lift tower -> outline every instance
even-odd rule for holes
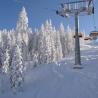
[[[79,30],[78,31],[79,25],[79,20],[78,22],[79,15],[89,15],[94,14],[94,7],[93,0],[82,0],[78,1],[80,0],[76,1],[72,0],[73,1],[72,2],[68,2],[60,4],[60,8],[56,11],[56,14],[62,16],[63,17],[74,16],[75,18],[75,65],[78,65],[73,68],[81,68],[80,64],[81,65],[80,47],[79,36],[78,32]],[[68,0],[70,1],[72,1],[70,0]]]

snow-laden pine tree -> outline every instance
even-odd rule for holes
[[[66,34],[66,46],[67,54],[69,54],[73,52],[74,50],[74,44],[75,46],[74,42],[73,33],[69,26],[67,26],[66,32],[65,36]]]
[[[3,60],[3,71],[4,73],[8,73],[9,67],[11,60],[10,59],[13,45],[13,42],[11,37],[11,33],[12,33],[14,32],[7,31],[6,33],[6,37],[4,34],[5,38],[4,36],[5,40],[3,40],[3,53],[4,51]]]
[[[39,52],[38,60],[40,64],[45,63],[46,59],[46,55],[45,57],[46,53],[46,45],[45,47],[46,43],[45,36],[45,30],[44,32],[45,29],[43,24],[42,23],[41,29],[39,34],[38,43],[38,54]]]
[[[28,32],[29,31],[28,24],[28,20],[27,13],[25,7],[23,7],[21,13],[20,11],[19,18],[17,23],[16,32],[16,37],[19,32],[21,34],[22,42],[23,47],[22,45],[23,49],[22,47],[23,59],[26,60],[27,60],[28,54],[28,45],[29,39],[28,35],[29,37]]]
[[[37,29],[36,28],[35,32],[30,35],[29,39],[29,43],[28,48],[31,59],[32,61],[34,56],[37,52],[38,55],[38,46],[39,34],[39,30]]]
[[[24,76],[23,72],[24,72],[23,58],[22,57],[21,49],[18,44],[17,42],[16,44],[13,51],[13,55],[12,62],[10,68],[10,81],[12,90],[15,92],[21,88],[23,84]]]
[[[36,51],[33,55],[33,61],[32,59],[33,63],[33,67],[37,67],[38,63],[38,52]]]
[[[56,61],[58,61],[62,59],[63,58],[62,49],[60,38],[60,35],[58,31],[57,30],[55,37],[55,43],[56,55]]]
[[[50,42],[49,45],[51,46],[49,46],[51,53],[50,51],[51,55],[51,59],[50,62],[51,60],[50,64],[52,62],[56,62],[57,61],[56,56],[57,58],[56,53],[55,40],[56,32],[57,32],[55,28],[52,24],[51,18],[49,21],[48,28],[49,33],[48,36],[50,37],[49,42]]]
[[[2,72],[3,60],[4,51],[3,50],[3,43],[2,34],[3,34],[1,30],[0,32],[0,72]]]
[[[45,32],[44,30],[45,34],[44,36],[45,38],[45,53],[46,59],[46,63],[51,63],[51,47],[52,49],[51,44],[51,39],[52,41],[51,35],[52,31],[52,27],[51,22],[50,24],[48,20],[47,20],[44,26],[45,26]]]
[[[20,11],[19,18],[17,24],[16,30],[19,31],[21,30],[22,31],[26,31],[28,27],[28,20],[27,13],[25,7],[23,7],[21,13]],[[19,33],[20,32],[18,32],[18,33]],[[24,32],[24,33],[25,33],[26,32]]]
[[[12,29],[8,32],[7,36],[9,37],[7,39],[9,40],[8,44],[9,44],[11,50],[15,44],[16,40],[15,31],[16,30]]]
[[[0,47],[3,47],[3,43],[2,34],[3,34],[1,30],[0,33]]]
[[[0,48],[0,74],[2,71],[3,63],[3,59],[4,53],[2,48]]]
[[[12,43],[13,44],[10,32],[8,32],[7,35],[7,44],[6,42],[7,46],[7,47],[9,50],[10,51],[12,47]],[[11,33],[12,33],[12,32],[11,31]]]
[[[8,47],[5,51],[3,59],[3,67],[2,71],[7,74],[9,70],[9,66],[10,58]]]
[[[0,46],[0,94],[2,91],[2,84],[3,80],[2,82],[3,78],[1,77],[3,77],[2,72],[3,72],[2,68],[3,70],[3,58],[4,52],[3,54],[3,50]]]
[[[60,38],[62,49],[62,53],[64,58],[66,54],[67,52],[66,47],[66,43],[67,37],[66,39],[65,31],[63,23],[61,23],[60,26],[59,30]]]
[[[42,63],[51,63],[56,61],[56,57],[55,42],[55,31],[56,33],[54,26],[53,28],[52,23],[50,19],[48,22],[48,19],[44,25],[42,25],[39,35],[38,49],[39,57],[39,62]]]
[[[2,36],[3,45],[2,46],[4,51],[7,47],[7,35],[8,33],[6,29],[5,29],[1,32],[3,33]]]

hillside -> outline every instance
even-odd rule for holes
[[[80,69],[73,69],[74,65],[74,60],[73,56],[67,57],[61,61],[56,64],[43,65],[33,69],[29,70],[25,73],[25,81],[23,89],[21,92],[17,92],[16,94],[11,94],[13,93],[9,90],[11,89],[6,88],[7,86],[5,87],[5,91],[4,92],[0,94],[0,98],[98,98],[98,70],[97,72],[98,66],[98,44],[94,44],[90,45],[86,45],[81,51],[82,61],[82,65],[80,65],[84,68]]]

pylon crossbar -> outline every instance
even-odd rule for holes
[[[67,2],[63,4],[72,4],[77,3],[88,2],[89,6],[93,0],[81,0],[79,1]]]

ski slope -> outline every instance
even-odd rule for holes
[[[28,70],[25,74],[25,81],[23,89],[21,92],[16,92],[18,93],[14,94],[10,91],[10,88],[6,88],[4,92],[0,94],[0,98],[98,98],[98,44],[93,44],[91,45],[87,45],[82,49],[81,50],[81,57],[82,65],[80,65],[84,68],[80,69],[73,69],[74,65],[74,56],[67,57],[61,61],[56,64],[42,65],[36,68]]]

